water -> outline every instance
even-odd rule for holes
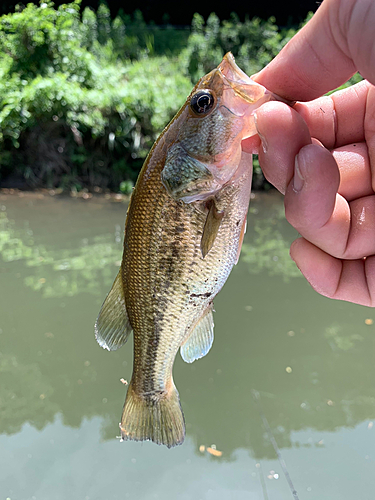
[[[275,193],[253,199],[241,258],[215,302],[215,342],[208,356],[188,366],[177,356],[174,373],[187,423],[187,436],[184,445],[170,450],[150,443],[118,443],[118,425],[126,389],[119,379],[131,379],[132,342],[113,354],[101,349],[94,340],[93,325],[101,304],[115,276],[122,252],[122,237],[126,204],[101,198],[82,200],[37,195],[0,195],[0,500],[113,500],[117,499],[210,500],[286,500],[294,498],[263,422],[266,418],[300,500],[372,499],[375,486],[375,365],[374,361],[375,325],[374,310],[321,297],[308,286],[288,257],[288,246],[297,234],[283,219],[282,199]],[[223,454],[216,458],[201,448],[213,445]],[[259,391],[260,405],[255,402],[252,391]]]

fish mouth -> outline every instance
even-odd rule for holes
[[[239,68],[232,53],[228,52],[224,57],[217,69],[218,69],[229,86],[241,97],[248,103],[254,103],[262,97],[264,96],[268,100],[273,100],[282,102],[292,107],[296,101],[290,101],[268,90],[260,84],[255,82],[243,71]]]
[[[252,80],[246,73],[239,68],[235,61],[234,57],[231,52],[227,52],[222,61],[217,68],[221,74],[225,83],[231,89],[240,97],[248,103],[254,103],[263,97],[268,93],[266,89]]]
[[[232,53],[228,51],[225,55],[222,61],[218,67],[222,74],[227,80],[237,84],[255,85],[255,82],[243,71],[239,68],[235,61],[235,59]]]

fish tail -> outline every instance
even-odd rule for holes
[[[169,448],[180,444],[184,441],[185,433],[185,428],[184,419],[180,404],[178,392],[172,381],[169,390],[161,394],[143,395],[136,392],[130,382],[124,406],[120,426],[122,440],[132,440],[139,441],[150,440],[156,443],[165,445]]]

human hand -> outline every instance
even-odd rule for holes
[[[253,78],[271,91],[288,100],[311,101],[305,103],[299,102],[292,108],[279,102],[265,103],[256,113],[257,128],[261,142],[251,139],[243,142],[243,150],[250,152],[259,151],[259,161],[265,176],[285,197],[286,218],[303,235],[292,244],[290,254],[313,288],[325,296],[375,307],[375,86],[375,31],[375,3],[371,0],[324,0],[314,17],[289,43],[271,63]],[[368,80],[328,96],[320,96],[344,83],[357,69]]]

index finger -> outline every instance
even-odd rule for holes
[[[375,68],[368,54],[374,53],[375,49],[374,25],[375,21],[375,3],[371,0],[324,0],[313,17],[288,43],[274,60],[253,78],[257,82],[263,85],[271,91],[289,100],[308,101],[321,96],[327,92],[336,88],[345,82],[358,70],[362,76],[375,84]]]

